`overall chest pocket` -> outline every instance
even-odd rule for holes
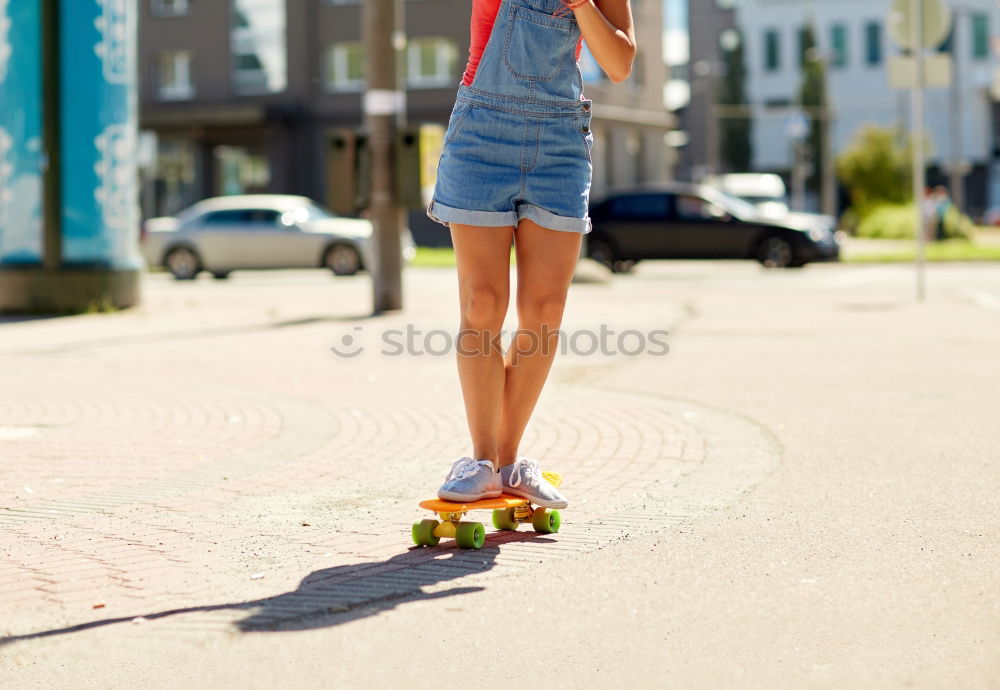
[[[575,20],[564,17],[556,17],[518,5],[513,9],[507,28],[503,53],[503,60],[511,74],[518,78],[540,81],[548,81],[554,79],[566,64],[574,59],[574,43],[578,36]]]

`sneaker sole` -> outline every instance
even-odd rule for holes
[[[438,498],[445,501],[463,503],[469,503],[484,499],[499,498],[503,492],[499,490],[495,492],[490,492],[478,496],[472,495],[465,495],[446,492],[438,492]]]
[[[566,508],[568,505],[568,501],[559,502],[545,501],[544,499],[540,500],[539,497],[528,495],[515,489],[508,488],[505,489],[505,493],[525,499],[544,508],[561,510]]]

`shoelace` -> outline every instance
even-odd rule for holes
[[[448,481],[459,481],[473,476],[479,472],[480,466],[484,461],[479,461],[466,457],[456,462],[453,466]]]
[[[516,478],[511,483],[511,487],[516,487],[522,484],[522,476],[528,480],[536,480],[536,484],[541,477],[540,465],[537,461],[526,458],[519,458],[515,463],[511,472],[511,476]]]

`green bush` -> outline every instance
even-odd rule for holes
[[[912,204],[881,204],[876,206],[870,206],[864,214],[860,214],[852,209],[842,220],[842,227],[850,227],[856,236],[866,238],[891,239],[911,239],[915,237],[915,210]],[[974,225],[969,217],[960,212],[952,206],[945,215],[944,232],[946,238],[955,238],[970,239],[973,233]],[[849,222],[854,222],[854,226],[848,226]]]
[[[900,145],[901,135],[896,129],[867,126],[860,130],[851,143],[836,160],[837,175],[849,190],[853,206],[862,217],[867,217],[869,208],[881,204],[902,204],[912,199],[910,155],[909,145]]]

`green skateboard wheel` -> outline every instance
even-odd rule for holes
[[[458,545],[463,548],[481,549],[485,542],[485,528],[481,523],[465,522],[460,522],[457,527],[456,532],[456,540]]]
[[[520,524],[515,518],[515,508],[509,508],[505,509],[497,509],[492,512],[492,519],[494,527],[501,530],[517,530]]]
[[[557,510],[547,510],[544,508],[537,508],[532,517],[532,523],[536,532],[543,533],[554,533],[558,532],[561,522],[561,513]]]
[[[436,546],[439,542],[441,537],[435,536],[434,532],[438,525],[438,521],[431,519],[424,520],[413,524],[411,532],[412,538],[415,544],[419,546],[425,545],[430,546]]]

